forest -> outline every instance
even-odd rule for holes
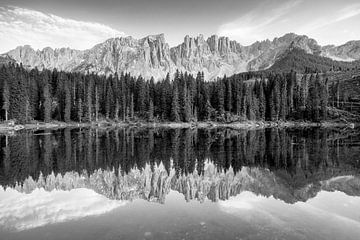
[[[305,120],[318,122],[327,119],[327,110],[329,94],[328,80],[325,74],[314,74],[300,75],[293,71],[285,73],[275,73],[271,72],[238,74],[230,77],[219,78],[213,81],[205,81],[203,73],[199,72],[196,76],[178,71],[173,76],[167,75],[165,79],[158,81],[131,76],[126,73],[117,74],[106,76],[93,74],[71,73],[54,70],[45,70],[41,71],[37,69],[27,70],[21,65],[10,63],[2,66],[0,70],[1,110],[0,118],[5,121],[12,119],[21,124],[37,121],[48,122],[54,121],[73,122],[91,122],[103,120],[135,122],[133,121],[180,122],[208,121],[231,122],[249,120],[254,121]]]

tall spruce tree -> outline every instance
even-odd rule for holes
[[[3,80],[3,89],[2,96],[3,104],[2,109],[4,110],[5,120],[6,121],[8,121],[9,117],[10,101],[10,92],[7,77],[6,75],[5,78]]]
[[[50,86],[49,81],[50,83],[50,73],[47,71],[46,70],[43,74],[43,118],[44,122],[50,122],[51,120],[52,100],[51,99]]]
[[[71,94],[69,84],[69,82],[66,78],[64,87],[65,89],[65,100],[64,117],[64,121],[66,122],[70,122],[71,120]]]
[[[176,83],[174,83],[173,88],[172,96],[171,111],[170,120],[175,122],[179,122],[180,121],[179,108],[179,101],[178,92],[178,88]]]

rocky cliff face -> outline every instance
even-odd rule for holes
[[[148,79],[153,76],[156,79],[164,78],[168,72],[174,72],[174,66],[170,59],[170,51],[169,46],[165,41],[164,34],[149,36],[139,40],[134,39],[131,37],[110,39],[103,43],[97,45],[93,48],[84,52],[82,57],[83,59],[82,63],[72,70],[77,71],[83,71],[96,72],[102,74],[112,74],[112,73],[124,71],[136,76],[140,75]]]
[[[173,74],[177,69],[194,74],[203,70],[206,79],[211,79],[241,72],[266,69],[272,66],[277,59],[289,48],[294,47],[304,49],[307,53],[321,55],[344,60],[360,59],[360,41],[354,41],[338,47],[332,46],[321,47],[315,40],[307,37],[289,33],[272,41],[268,40],[255,43],[249,46],[244,46],[226,37],[219,37],[214,35],[205,40],[202,34],[195,38],[186,36],[180,45],[170,48],[166,42],[163,34],[148,36],[138,40],[131,37],[114,38],[97,45],[90,49],[82,51],[66,48],[56,49],[46,48],[36,51],[29,46],[19,47],[1,56],[11,58],[29,68],[37,67],[41,69],[46,68],[51,69],[55,68],[66,71],[94,72],[107,75],[122,71],[137,76],[141,75],[147,79],[153,77],[157,80],[165,77],[167,73]]]
[[[344,61],[350,61],[359,60],[360,58],[360,41],[350,41],[340,46],[329,45],[322,48],[322,54],[323,56],[331,58],[335,60]]]

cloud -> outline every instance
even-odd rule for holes
[[[348,19],[355,16],[360,15],[360,4],[355,4],[345,7],[338,12],[338,15],[336,19],[334,20],[339,21],[340,21]]]
[[[124,33],[103,24],[92,22],[79,21],[60,17],[52,14],[43,13],[38,11],[16,7],[0,7],[0,38],[2,43],[0,46],[0,52],[4,52],[14,48],[19,45],[23,45],[27,44],[36,49],[40,49],[48,46],[60,48],[61,47],[68,47],[81,50],[89,48],[96,44],[109,38],[124,35]]]
[[[10,230],[19,231],[56,223],[79,219],[88,216],[100,215],[111,211],[127,203],[123,201],[106,199],[106,197],[96,193],[92,190],[83,188],[75,189],[68,191],[55,190],[48,192],[43,189],[36,189],[30,194],[21,193],[9,188],[5,191],[0,185],[0,227]]]
[[[334,24],[339,22],[344,21],[353,17],[360,15],[360,4],[353,4],[344,7],[340,9],[333,12],[329,12],[325,14],[319,15],[321,16],[315,18],[310,22],[300,27],[298,31],[303,33],[308,34],[321,28],[327,27]]]
[[[248,13],[239,18],[234,21],[221,25],[218,30],[218,34],[221,35],[232,37],[238,40],[243,44],[250,44],[257,40],[261,40],[263,31],[266,27],[278,21],[287,21],[283,17],[302,2],[301,0],[297,0],[279,4],[275,7],[272,7],[272,2],[268,1],[262,4]]]

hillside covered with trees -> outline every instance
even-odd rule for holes
[[[327,110],[329,95],[326,76],[319,74],[305,75],[299,80],[295,72],[291,72],[278,74],[270,73],[260,75],[256,73],[239,74],[209,82],[205,81],[202,73],[198,73],[196,77],[183,72],[176,72],[173,80],[168,76],[161,81],[156,82],[152,79],[146,80],[141,77],[134,77],[127,74],[114,75],[108,77],[91,74],[69,73],[45,70],[40,72],[36,69],[29,71],[25,70],[21,65],[10,64],[1,66],[0,75],[1,99],[1,119],[6,120],[13,119],[20,123],[27,123],[34,120],[48,122],[54,120],[68,122],[90,122],[102,119],[118,121],[134,121],[138,120],[175,122],[210,121],[228,122],[246,120],[272,121],[301,119],[315,121],[325,120],[327,116]]]
[[[288,50],[278,58],[278,60],[266,71],[279,72],[288,72],[292,70],[296,71],[300,73],[315,73],[322,72],[343,71],[347,71],[355,69],[358,69],[360,65],[360,61],[347,62],[341,61],[336,61],[329,58],[317,55],[311,54],[306,53],[305,50],[294,47]]]

